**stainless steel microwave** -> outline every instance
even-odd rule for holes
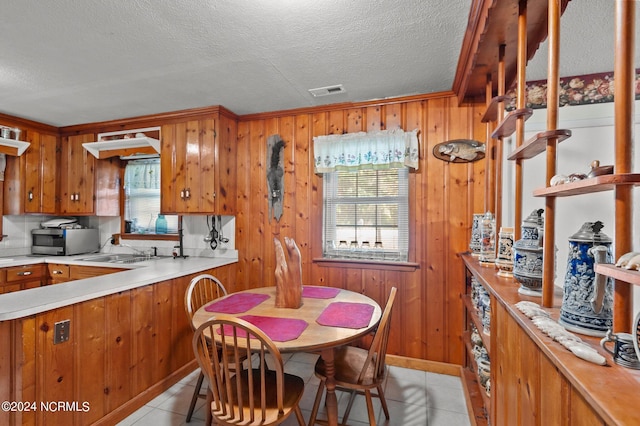
[[[47,228],[43,229],[34,229],[32,232],[32,245],[31,254],[58,255],[71,255],[95,252],[100,250],[99,234],[97,229],[74,229]]]

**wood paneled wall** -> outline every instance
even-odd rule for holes
[[[299,245],[303,260],[303,283],[334,286],[364,293],[385,304],[391,287],[396,286],[399,291],[393,316],[389,350],[392,354],[422,359],[462,364],[463,348],[461,337],[463,316],[464,268],[457,254],[468,249],[472,214],[482,212],[484,196],[484,162],[457,164],[440,161],[432,155],[433,146],[446,140],[462,138],[484,140],[485,128],[480,121],[484,106],[458,106],[455,96],[441,94],[386,103],[351,105],[341,108],[333,106],[322,109],[304,110],[240,118],[238,128],[236,244],[239,254],[235,285],[237,290],[275,284],[274,271],[275,263],[273,238],[293,237]],[[420,129],[420,167],[410,174],[410,209],[411,235],[409,260],[420,266],[409,272],[386,267],[375,269],[368,267],[328,267],[312,261],[322,253],[322,178],[314,173],[312,136],[394,128]],[[266,170],[266,140],[272,134],[279,134],[284,140],[284,209],[280,221],[268,218]]]

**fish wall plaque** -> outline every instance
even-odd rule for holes
[[[473,162],[481,159],[485,157],[485,144],[478,141],[466,139],[457,139],[455,140],[445,141],[434,146],[433,151],[433,155],[437,158],[444,161],[456,163],[460,163]]]

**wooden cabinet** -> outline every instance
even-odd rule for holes
[[[57,284],[75,280],[89,278],[122,271],[127,269],[120,268],[102,267],[78,265],[73,265],[53,263],[47,263],[47,284]]]
[[[512,279],[498,276],[493,269],[480,265],[479,261],[468,254],[462,254],[468,280],[475,279],[489,292],[491,302],[490,333],[489,346],[491,361],[491,398],[478,398],[479,387],[472,366],[468,366],[465,375],[477,424],[485,424],[484,413],[488,414],[491,425],[533,424],[630,424],[640,424],[640,413],[629,408],[627,398],[617,396],[637,394],[640,387],[640,370],[633,370],[614,363],[611,356],[600,349],[599,337],[580,335],[583,342],[599,352],[607,359],[608,366],[597,365],[578,358],[563,346],[542,332],[523,314],[514,305],[522,299],[538,303],[541,298],[519,295],[518,290],[519,285]],[[560,315],[561,291],[554,292],[554,308],[545,308],[552,319],[557,321]],[[629,273],[608,265],[598,265],[597,271],[619,278],[617,274]],[[640,283],[640,273],[633,273],[624,280]],[[470,304],[466,303],[468,315],[475,309]]]
[[[84,135],[67,136],[62,138],[62,145],[60,187],[60,213],[65,214],[95,214],[95,208],[94,203],[95,199],[95,176],[94,172],[96,163],[96,159],[83,148],[82,144],[86,142],[92,142],[96,139],[94,134],[86,134]]]
[[[230,215],[235,213],[236,141],[236,121],[221,108],[218,112],[179,123],[163,125],[161,132],[161,212],[165,214],[185,214],[192,213]]]
[[[7,168],[5,174],[5,197],[4,202],[5,214],[17,214],[34,213],[55,214],[57,210],[57,180],[60,142],[59,138],[55,135],[28,129],[26,133],[26,140],[31,144],[21,157],[7,157]]]
[[[66,136],[62,138],[61,148],[60,175],[60,203],[59,214],[81,215],[119,216],[120,175],[120,161],[117,157],[103,160],[98,160],[84,149],[83,143],[95,141],[95,134],[89,134]]]
[[[33,265],[27,265],[4,268],[0,269],[0,294],[32,288],[39,287],[47,281],[45,279],[44,264],[35,264]]]
[[[491,348],[490,335],[485,332],[484,317],[490,318],[491,300],[489,295],[489,306],[483,306],[480,290],[484,288],[479,280],[467,271],[466,278],[466,293],[463,297],[465,310],[465,329],[463,336],[466,351],[464,375],[462,379],[466,380],[474,418],[477,425],[489,425],[490,394],[483,385],[479,374],[478,361],[481,357],[479,352],[486,351],[487,356],[491,361]],[[477,345],[474,341],[474,334],[479,337],[480,341]],[[488,290],[481,291],[488,296]]]
[[[76,280],[94,277],[118,272],[122,271],[127,269],[120,268],[102,267],[91,266],[73,265],[69,265],[69,280]]]

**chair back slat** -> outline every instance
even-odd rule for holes
[[[208,274],[200,274],[192,279],[185,293],[185,310],[189,319],[192,319],[195,312],[204,305],[214,300],[227,295],[227,292],[223,284],[215,276]]]
[[[250,425],[258,425],[264,423],[268,416],[267,401],[271,393],[276,392],[277,408],[279,413],[283,413],[284,374],[283,361],[279,351],[273,342],[260,329],[241,319],[223,315],[219,315],[208,320],[195,330],[193,343],[198,362],[209,380],[213,401],[213,415],[224,424],[235,422]],[[244,359],[251,363],[251,354],[257,354],[257,365],[236,372],[231,366],[240,365]],[[266,367],[268,358],[276,375],[276,386],[267,385],[267,376],[274,373]],[[209,350],[211,346],[220,348],[220,350]],[[217,344],[211,344],[214,339]]]
[[[393,287],[391,291],[374,337],[369,349],[368,354],[358,378],[358,383],[362,383],[366,379],[368,370],[373,367],[374,371],[374,379],[383,377],[385,366],[385,360],[389,336],[392,310],[396,295],[397,288]]]

